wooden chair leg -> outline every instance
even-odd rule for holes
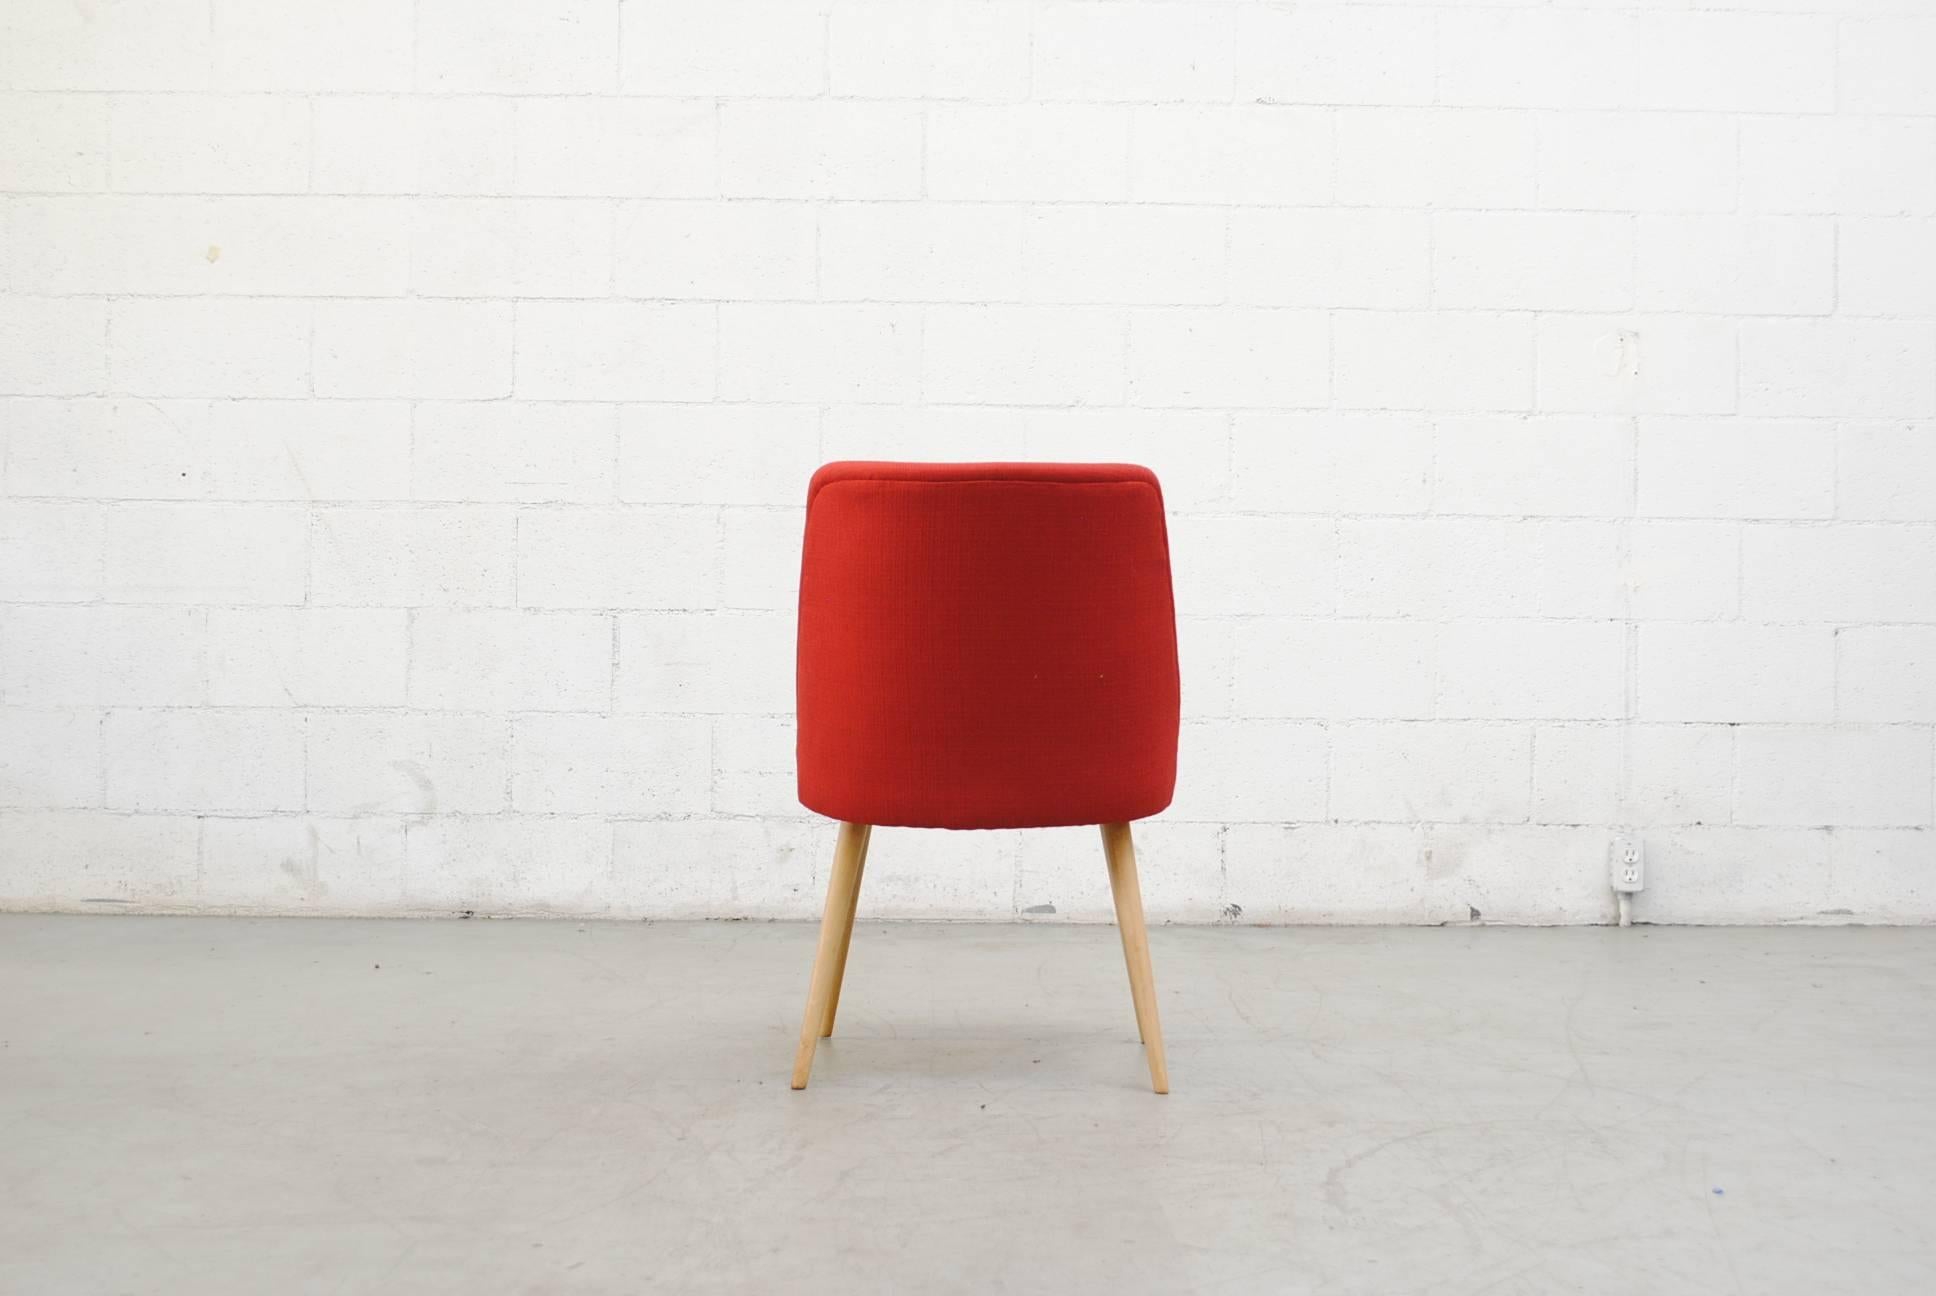
[[[828,1010],[837,977],[838,952],[845,946],[845,934],[852,922],[869,826],[844,822],[840,828],[798,1048],[790,1085],[795,1090],[806,1088],[822,1024],[828,1019]]]
[[[1101,832],[1139,1030],[1144,1044],[1154,1092],[1161,1094],[1169,1093],[1166,1063],[1131,831],[1128,823],[1103,824]]]
[[[839,937],[832,986],[820,1032],[822,1038],[831,1037],[838,1008],[857,909],[858,898],[871,838],[872,825],[862,825],[856,862],[852,896],[846,910]]]
[[[1137,974],[1135,958],[1132,951],[1129,924],[1124,918],[1124,903],[1120,889],[1119,872],[1111,863],[1107,871],[1114,907],[1118,917],[1118,927],[1131,989],[1134,1018],[1140,1043],[1147,1043],[1144,1027],[1145,1008],[1140,979]],[[1103,829],[1106,861],[1110,858],[1111,847],[1108,835],[1108,826]]]

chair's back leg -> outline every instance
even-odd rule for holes
[[[811,978],[809,994],[790,1086],[796,1090],[806,1088],[822,1026],[829,1018],[829,1007],[846,941],[853,920],[868,826],[843,822],[840,829]]]
[[[1141,979],[1138,974],[1136,956],[1132,946],[1131,925],[1125,915],[1124,902],[1121,890],[1120,875],[1112,860],[1107,869],[1114,907],[1118,918],[1118,928],[1131,989],[1134,1018],[1140,1044],[1147,1042],[1145,1027],[1146,1006]],[[1108,860],[1110,847],[1105,836],[1105,853]]]
[[[851,900],[846,911],[840,934],[834,969],[832,985],[819,1035],[824,1038],[832,1035],[839,1003],[857,909],[858,897],[863,878],[868,849],[871,842],[872,825],[862,825]]]
[[[1131,832],[1128,823],[1103,824],[1101,831],[1138,1026],[1146,1051],[1153,1089],[1161,1095],[1169,1092],[1167,1069]]]

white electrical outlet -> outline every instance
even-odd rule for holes
[[[1644,886],[1644,861],[1641,841],[1637,835],[1617,835],[1611,843],[1609,858],[1610,881],[1613,891],[1625,893],[1640,892]]]

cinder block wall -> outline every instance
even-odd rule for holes
[[[1156,466],[1170,489],[1187,681],[1182,791],[1143,837],[1150,910],[1166,920],[1604,921],[1606,845],[1618,826],[1643,832],[1652,876],[1637,912],[1660,922],[1936,917],[1936,75],[1936,16],[1923,0],[1473,5],[725,0],[8,0],[0,9],[0,445],[0,904],[16,908],[808,916],[832,840],[790,797],[791,607],[805,478],[830,457],[1132,459]],[[1109,909],[1093,832],[877,835],[863,909],[882,916],[1103,918]]]

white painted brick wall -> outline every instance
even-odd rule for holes
[[[804,484],[831,457],[1131,459],[1158,469],[1172,510],[1186,709],[1177,805],[1140,831],[1151,912],[1189,921],[1604,921],[1607,836],[1638,829],[1652,854],[1642,919],[1729,922],[1936,919],[1936,39],[1920,0],[1599,0],[1592,4],[1218,0],[348,0],[326,7],[224,0],[11,0],[0,8],[0,908],[810,917],[832,834],[793,801],[790,671]],[[878,833],[863,911],[884,916],[1107,918],[1094,833],[950,834]]]

